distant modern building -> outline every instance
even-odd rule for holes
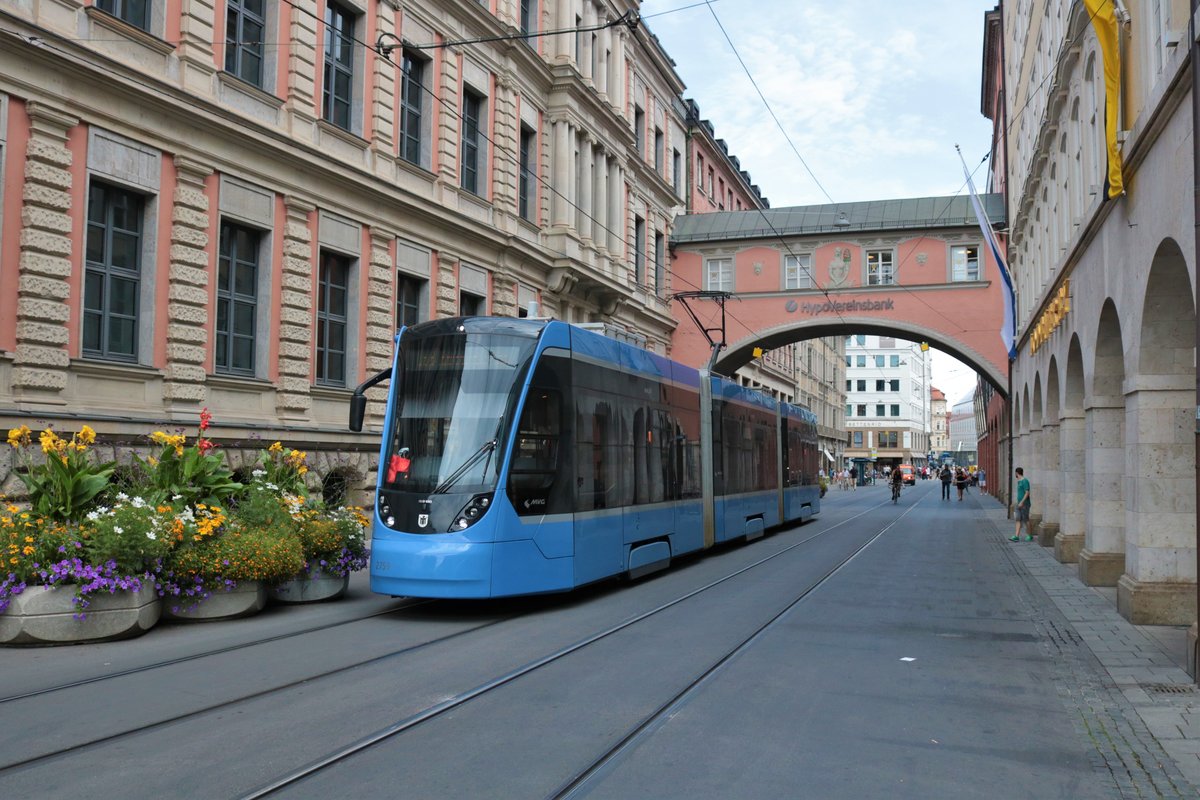
[[[929,353],[922,345],[889,337],[862,334],[845,337],[846,358],[846,455],[850,458],[873,458],[878,467],[893,466],[903,463],[925,466],[930,445],[930,424],[932,409],[929,390],[931,367]]]
[[[972,466],[977,464],[978,438],[973,392],[955,404],[950,413],[948,425],[949,433],[949,449],[956,464],[963,466]]]

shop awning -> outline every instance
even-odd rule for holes
[[[835,461],[834,456],[826,449],[824,450],[823,450],[825,457],[831,462]]]

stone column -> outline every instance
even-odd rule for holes
[[[614,61],[613,70],[614,84],[609,89],[609,95],[620,114],[624,112],[626,100],[625,69],[625,48],[626,28],[615,29],[613,57]]]
[[[585,32],[581,34],[583,43],[580,55],[581,62],[578,66],[580,73],[585,81],[594,80],[593,69],[594,32]],[[591,27],[597,24],[597,16],[595,7],[591,0],[583,0],[582,27]]]
[[[44,405],[63,405],[62,391],[66,388],[69,363],[67,324],[71,314],[69,278],[73,262],[82,259],[72,252],[71,227],[72,153],[67,148],[67,132],[80,120],[38,102],[30,102],[27,106],[31,129],[27,146],[19,244],[16,346],[11,386],[22,410],[31,410]]]
[[[555,36],[554,59],[557,63],[569,63],[573,54],[575,38],[575,33],[565,33]],[[571,0],[556,0],[555,9],[555,15],[553,27],[557,29],[568,29],[574,27],[574,17],[571,10],[572,5]]]
[[[324,72],[319,65],[321,52],[316,32],[317,10],[317,0],[295,0],[291,18],[291,31],[287,40],[291,46],[281,49],[281,57],[288,58],[287,67],[288,100],[290,112],[301,119],[310,121],[316,118],[316,105],[322,86],[318,79]]]
[[[1097,398],[1085,411],[1086,520],[1085,545],[1079,556],[1079,574],[1082,581],[1089,586],[1116,586],[1125,569],[1125,542],[1123,488],[1124,478],[1124,406],[1113,403],[1110,398]]]
[[[594,79],[597,92],[600,94],[602,100],[607,100],[609,88],[608,77],[612,35],[612,28],[606,28],[598,32],[598,39],[595,46],[599,47],[597,73]]]
[[[180,40],[178,52],[184,86],[191,92],[208,96],[212,91],[211,78],[218,68],[224,68],[223,64],[218,67],[214,60],[213,42],[214,38],[215,0],[192,0],[183,4],[180,16]]]
[[[517,317],[517,312],[516,278],[505,270],[501,269],[494,272],[492,276],[492,312],[494,316]]]
[[[592,217],[594,192],[595,155],[594,140],[589,136],[581,137],[579,169],[581,174],[581,184],[578,188],[576,201],[580,209],[579,218],[579,232],[582,239],[590,241],[593,237],[593,222]]]
[[[609,208],[607,216],[609,235],[608,248],[615,262],[624,257],[625,251],[623,245],[625,230],[625,221],[622,214],[625,190],[622,172],[617,159],[613,157],[609,164],[608,194]]]
[[[378,150],[392,157],[396,154],[396,135],[394,111],[399,101],[399,83],[402,72],[398,67],[401,57],[400,50],[392,52],[392,60],[374,57],[368,53],[368,59],[374,72],[373,95],[370,99],[370,112],[372,116],[373,143]],[[395,26],[395,14],[391,5],[382,2],[375,17],[377,26],[376,38],[386,34],[398,35]]]
[[[459,312],[459,296],[455,268],[459,262],[458,257],[441,250],[439,254],[436,282],[436,318],[455,317]]]
[[[392,288],[396,272],[391,246],[397,237],[394,233],[373,227],[370,232],[370,249],[367,280],[367,314],[365,368],[369,377],[391,366],[393,357],[393,341],[396,325]],[[385,384],[368,390],[370,417],[372,424],[379,425],[383,423],[387,390]]]
[[[551,204],[552,208],[552,226],[559,228],[568,227],[568,208],[567,196],[572,152],[570,146],[570,126],[566,121],[561,119],[552,122],[553,130],[553,157],[552,161],[553,175]]]
[[[309,221],[317,207],[306,199],[288,196],[284,198],[285,210],[283,260],[281,280],[281,310],[277,331],[279,342],[278,370],[279,374],[276,393],[276,411],[281,420],[306,421],[311,407],[313,319],[313,302],[314,290],[312,274],[313,234]]]
[[[1132,623],[1140,625],[1188,625],[1196,620],[1196,579],[1195,444],[1192,432],[1195,397],[1186,377],[1145,376],[1141,387],[1126,394],[1125,496],[1126,572],[1118,582],[1118,611]],[[1151,378],[1172,388],[1146,387]]]
[[[1028,449],[1028,459],[1024,467],[1027,476],[1031,482],[1031,490],[1034,502],[1031,509],[1029,530],[1037,537],[1044,515],[1046,498],[1044,468],[1044,444],[1043,429],[1039,421],[1032,424],[1027,440]],[[1042,544],[1052,544],[1052,540]]]
[[[171,237],[169,253],[169,286],[166,365],[163,388],[164,401],[175,416],[191,418],[206,399],[206,371],[208,351],[209,293],[208,286],[213,263],[209,235],[211,212],[208,197],[205,193],[205,181],[213,171],[212,167],[185,156],[176,156],[174,160],[177,178],[171,214]]]
[[[1086,492],[1085,479],[1085,422],[1082,410],[1070,410],[1060,414],[1059,443],[1059,455],[1061,480],[1059,494],[1060,502],[1059,523],[1061,528],[1055,536],[1055,556],[1060,563],[1076,563],[1085,539]]]
[[[496,152],[518,153],[519,149],[518,124],[516,101],[516,83],[510,72],[499,75],[496,81],[496,106],[494,139]],[[519,163],[510,158],[495,157],[493,161],[494,186],[493,203],[496,207],[508,210],[515,215],[518,205]]]
[[[1041,545],[1048,547],[1055,547],[1055,538],[1060,528],[1061,471],[1060,460],[1060,422],[1056,419],[1052,422],[1048,421],[1043,424],[1043,450],[1038,476],[1042,487],[1040,494],[1043,504],[1043,519],[1038,529]]]
[[[449,185],[458,186],[460,181],[458,172],[460,167],[458,159],[461,109],[459,60],[460,50],[455,47],[445,47],[440,50],[442,77],[441,99],[438,105],[442,106],[436,113],[438,136],[437,146],[439,150],[439,178]]]
[[[595,231],[593,237],[595,243],[602,251],[607,252],[609,236],[608,227],[608,185],[609,177],[607,156],[601,147],[597,147],[595,151],[595,161],[593,166],[595,178],[592,206],[592,212],[595,219]]]

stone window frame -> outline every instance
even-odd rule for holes
[[[158,259],[158,221],[161,210],[161,151],[106,129],[93,126],[89,128],[83,219],[88,220],[91,183],[96,180],[143,196],[142,220],[143,226],[138,299],[139,309],[137,327],[137,356],[134,362],[85,354],[82,349],[82,331],[80,336],[79,357],[90,361],[113,363],[132,363],[153,368],[156,330],[156,288],[160,279],[159,271],[169,269],[169,259]],[[84,293],[82,285],[74,309],[82,322],[84,312]],[[86,245],[78,256],[78,263],[81,274],[86,271]]]
[[[223,224],[227,221],[259,232],[257,290],[259,300],[255,326],[254,374],[250,376],[244,373],[220,371],[221,378],[250,378],[268,380],[272,341],[275,322],[272,316],[276,266],[273,262],[274,253],[276,196],[273,191],[222,173],[219,183],[217,210],[218,253],[213,268],[219,270],[219,237]],[[214,331],[213,340],[214,355],[212,361],[215,371],[215,332],[216,310],[215,305],[211,311]],[[215,287],[217,274],[212,276]]]
[[[361,293],[363,276],[362,244],[363,230],[361,224],[324,209],[318,209],[317,238],[315,245],[318,258],[313,282],[314,290],[318,290],[323,258],[325,254],[346,258],[349,264],[347,280],[346,325],[344,372],[344,381],[340,384],[335,381],[317,380],[315,362],[313,370],[313,382],[315,386],[334,389],[349,388],[360,373],[360,367],[363,362],[358,345],[358,333],[363,322]],[[316,358],[317,343],[319,298],[314,292],[313,313],[313,353]]]
[[[365,11],[352,2],[345,0],[326,0],[322,15],[328,41],[330,15],[336,10],[342,13],[350,22],[349,31],[341,33],[341,38],[347,40],[350,48],[350,62],[348,66],[335,60],[331,62],[327,41],[320,42],[321,76],[321,120],[334,127],[359,136],[363,129],[363,90],[361,85],[365,75],[363,48],[357,46],[355,40],[360,22],[365,20]],[[349,73],[349,95],[346,126],[336,121],[330,108],[328,74],[330,67],[336,72],[341,71]]]
[[[257,377],[262,370],[262,358],[260,354],[263,338],[260,334],[264,303],[260,291],[264,266],[261,261],[264,239],[270,240],[270,233],[247,225],[238,220],[223,217],[219,222],[216,277],[214,285],[214,296],[216,304],[213,317],[214,372],[223,376],[240,377]],[[229,362],[222,366],[219,361],[221,355],[217,343],[221,333],[219,326],[221,302],[228,302],[231,307],[226,319],[230,327],[226,334],[230,340],[237,336],[233,330],[234,320],[233,307],[238,303],[246,303],[246,299],[240,299],[236,292],[236,263],[230,265],[230,290],[225,292],[220,281],[221,263],[225,256],[226,230],[244,231],[254,236],[255,240],[252,250],[254,275],[253,316],[252,327],[251,368],[238,367]],[[227,346],[227,353],[232,361],[234,349],[231,341]],[[235,245],[234,252],[236,262],[246,263],[246,259],[238,258]]]
[[[986,279],[984,275],[985,271],[984,250],[982,244],[975,242],[947,244],[947,283],[982,281]],[[969,277],[969,272],[965,273],[963,278],[956,277],[956,268],[955,257],[956,251],[973,249],[976,251],[975,266],[975,277]],[[966,264],[971,263],[966,260]]]
[[[354,294],[352,288],[354,284],[353,277],[356,270],[358,258],[327,248],[321,248],[318,257],[318,277],[314,307],[317,328],[314,332],[315,357],[314,370],[314,383],[320,387],[348,388],[351,376],[355,374],[349,367],[350,357],[356,349],[353,334],[356,329],[351,324]],[[328,308],[322,309],[327,282],[325,278],[327,264],[334,263],[345,266],[344,303],[343,313],[338,315]],[[343,325],[340,378],[331,378],[328,374],[322,375],[322,371],[327,371],[330,348],[328,348],[329,328],[330,323]],[[326,324],[324,340],[319,334],[323,320]]]
[[[518,123],[519,159],[518,203],[518,216],[525,221],[537,224],[537,208],[538,140],[538,131],[521,119]]]
[[[634,214],[634,221],[633,263],[634,269],[634,286],[641,286],[645,284],[647,276],[647,220],[639,214]]]
[[[863,255],[863,269],[862,278],[864,286],[883,286],[898,285],[897,277],[898,265],[894,248],[875,248],[873,249],[865,249]],[[872,276],[872,256],[877,256],[878,264],[875,270],[876,275]],[[887,259],[886,269],[883,260],[885,255]]]
[[[704,291],[721,291],[734,292],[735,286],[734,256],[717,256],[705,258]],[[715,283],[713,279],[713,269],[715,265],[721,271]],[[726,280],[725,266],[728,267]]]
[[[814,279],[812,273],[812,253],[789,254],[784,255],[782,275],[782,290],[791,290],[812,289],[814,285]],[[807,281],[802,281],[801,276],[807,277]],[[791,274],[794,267],[795,274]],[[793,285],[793,278],[795,278],[795,285]],[[794,265],[790,262],[795,261]]]
[[[398,310],[400,302],[399,289],[399,280],[404,279],[422,282],[419,288],[418,299],[418,322],[430,320],[430,293],[432,265],[432,249],[413,242],[398,238],[396,242],[396,250],[395,267],[397,275],[397,287],[394,299],[397,310],[395,321],[396,331],[401,326]]]
[[[142,294],[142,287],[147,261],[144,249],[146,230],[146,196],[136,190],[104,180],[90,180],[87,189],[87,214],[85,221],[81,300],[81,354],[87,359],[137,364],[143,361],[146,348],[140,337],[141,323],[151,305],[147,306]],[[117,192],[133,200],[137,205],[133,216],[139,226],[137,230],[121,229],[124,234],[136,234],[137,240],[136,264],[134,269],[128,270],[115,266],[110,260],[111,252],[108,247],[111,235],[117,231],[108,213],[100,224],[105,234],[104,259],[94,267],[87,256],[93,223],[91,219],[93,192],[97,190],[110,201]],[[108,322],[112,315],[110,283],[114,278],[134,283],[131,353],[121,353],[110,349],[106,334],[110,329]],[[89,349],[86,338],[87,320],[90,312],[87,306],[89,277],[100,275],[104,283],[101,291],[100,324],[98,348]]]
[[[401,54],[401,91],[396,99],[399,113],[397,154],[403,162],[428,170],[432,164],[433,138],[433,126],[436,115],[436,103],[429,103],[426,98],[434,99],[432,83],[437,62],[424,56],[418,49],[404,47]],[[419,100],[419,108],[415,108],[417,115],[417,131],[415,136],[410,136],[406,122],[409,110],[405,100],[406,91],[409,86],[413,87]],[[409,72],[404,69],[405,62],[411,62],[421,65],[417,81],[411,81]],[[406,145],[408,141],[415,142],[416,160],[411,159]]]
[[[656,295],[661,294],[665,287],[665,279],[666,275],[665,258],[667,248],[665,235],[662,231],[655,229],[654,236],[655,247],[654,252],[654,290]]]
[[[489,95],[471,82],[464,80],[461,93],[460,120],[459,187],[480,198],[487,199],[488,177],[487,125],[489,117]],[[468,99],[477,105],[472,114],[468,115]],[[467,156],[468,144],[475,153],[469,161]],[[472,124],[474,128],[473,135],[469,129]],[[471,180],[468,180],[468,167]]]
[[[458,272],[458,315],[463,316],[484,316],[489,315],[490,298],[489,285],[490,272],[485,268],[464,262],[460,262]],[[479,314],[464,314],[464,295],[479,301]]]
[[[224,59],[223,74],[269,94],[275,95],[279,47],[266,46],[266,42],[280,42],[278,27],[278,0],[263,0],[263,15],[261,20],[263,27],[260,57],[260,79],[256,82],[241,75],[239,70],[229,70],[230,52],[242,49],[242,45],[236,43],[231,47],[228,26],[229,10],[236,4],[240,19],[244,15],[254,15],[243,7],[244,0],[226,0],[225,18],[227,23]]]

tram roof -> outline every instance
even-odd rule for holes
[[[863,233],[915,229],[952,228],[978,225],[969,195],[887,200],[681,215],[675,218],[671,239],[673,243],[700,242],[836,233],[852,237]],[[979,195],[984,209],[993,226],[1005,226],[1006,211],[1002,195],[997,193]],[[841,226],[837,222],[840,214],[846,215]]]

